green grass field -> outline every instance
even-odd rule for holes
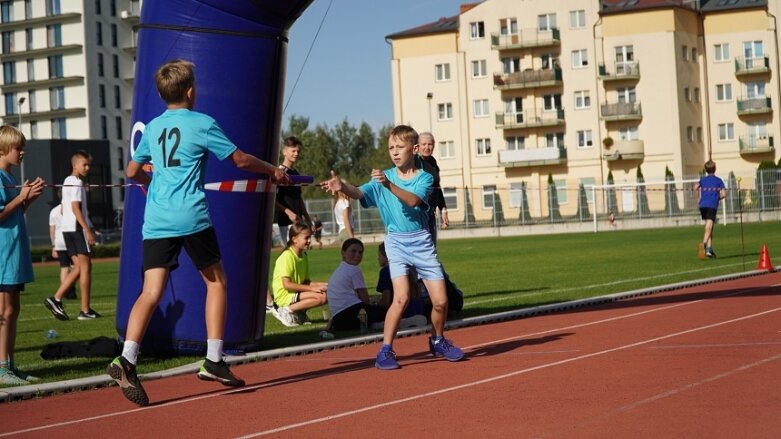
[[[767,244],[771,255],[781,250],[779,223],[756,223],[743,225],[743,241],[739,224],[716,225],[714,246],[718,259],[701,261],[696,258],[696,247],[702,235],[702,227],[553,235],[543,235],[444,241],[439,242],[440,258],[451,277],[465,293],[465,307],[461,317],[475,316],[527,307],[751,270],[756,267],[762,244]],[[59,267],[36,265],[36,282],[28,285],[22,296],[22,308],[18,328],[16,362],[22,369],[48,382],[102,374],[109,358],[87,358],[50,361],[41,359],[40,352],[49,341],[46,336],[48,329],[55,329],[60,336],[54,341],[85,341],[101,335],[117,337],[114,323],[118,268],[117,261],[96,261],[94,266],[92,307],[104,316],[93,321],[57,321],[41,303],[57,288]],[[314,324],[287,329],[271,316],[266,322],[263,350],[315,342],[325,324],[320,308],[308,312]],[[340,260],[338,248],[309,251],[311,279],[326,281]],[[198,359],[194,357],[162,359],[141,355],[139,371],[144,373],[190,363]],[[377,244],[366,246],[362,269],[371,293],[377,280]],[[73,319],[77,313],[78,300],[64,302]],[[279,254],[279,249],[275,249],[272,258]]]

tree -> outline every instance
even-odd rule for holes
[[[607,184],[612,187],[608,188],[607,197],[607,211],[609,215],[611,213],[616,214],[617,212],[617,199],[613,174],[612,175],[612,170],[610,170],[607,177]]]
[[[551,174],[549,172],[548,179],[548,193],[549,211],[550,221],[552,222],[563,219],[562,218],[560,211],[559,203],[558,198],[557,189]]]
[[[578,190],[578,213],[580,221],[588,220],[591,216],[588,204],[587,194],[584,185],[580,182]]]
[[[674,184],[670,183],[665,185],[665,211],[669,215],[675,215],[681,212],[678,201],[677,193],[677,189]],[[665,172],[665,181],[670,182],[674,182],[674,174],[669,169],[666,165]]]
[[[638,214],[640,217],[650,214],[647,195],[646,188],[642,183],[644,183],[644,177],[640,165],[638,165],[637,172],[637,184],[638,182],[637,191]]]

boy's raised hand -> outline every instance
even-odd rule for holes
[[[327,180],[320,183],[320,187],[324,190],[332,194],[334,194],[342,189],[342,183],[338,176],[336,175],[335,171],[331,170],[331,179]]]
[[[385,174],[382,170],[378,169],[372,169],[371,174],[372,179],[384,186],[387,187],[389,183]]]
[[[23,201],[28,204],[36,200],[42,193],[45,186],[45,182],[41,177],[37,177],[36,179],[32,181],[26,180],[23,186],[20,191],[20,195]]]
[[[286,185],[290,183],[290,178],[287,173],[283,170],[275,166],[273,174],[273,179],[276,185]]]

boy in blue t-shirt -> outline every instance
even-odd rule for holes
[[[345,183],[332,171],[330,179],[321,183],[322,188],[332,193],[340,191],[354,199],[358,199],[364,207],[376,206],[386,227],[385,245],[389,262],[394,294],[394,300],[387,312],[384,327],[383,345],[376,359],[375,366],[379,369],[387,370],[400,368],[391,345],[410,297],[410,286],[407,276],[410,269],[416,269],[429,292],[433,307],[431,317],[433,334],[429,339],[429,351],[436,357],[443,356],[450,361],[457,361],[463,358],[463,352],[443,336],[448,307],[444,277],[433,240],[428,229],[428,206],[425,201],[432,189],[433,181],[432,175],[422,170],[417,162],[418,134],[412,127],[400,125],[390,130],[388,143],[389,155],[395,167],[385,170],[372,169],[370,181],[358,187]]]
[[[698,245],[698,256],[702,261],[706,256],[714,259],[717,255],[713,252],[712,241],[713,227],[717,217],[717,212],[720,200],[726,198],[726,191],[724,183],[722,179],[715,176],[716,164],[712,160],[708,160],[704,166],[707,175],[701,178],[694,189],[698,192],[698,202],[701,214],[701,218],[705,221],[703,241]]]
[[[127,399],[141,406],[148,405],[148,398],[136,374],[136,364],[139,346],[151,317],[160,302],[169,273],[178,267],[178,256],[183,246],[206,283],[206,307],[207,353],[197,375],[202,380],[217,381],[227,386],[243,387],[244,381],[233,375],[222,357],[223,339],[227,302],[226,277],[215,232],[211,222],[203,186],[207,157],[210,152],[221,160],[230,158],[237,167],[247,171],[267,174],[280,184],[289,183],[289,179],[281,169],[254,156],[242,152],[230,141],[214,119],[207,115],[193,111],[195,100],[194,63],[176,59],[163,65],[154,73],[159,96],[166,102],[167,110],[147,124],[139,145],[127,167],[127,177],[149,186],[143,226],[143,258],[144,281],[143,289],[130,313],[122,355],[114,359],[107,368],[108,374],[117,381]],[[148,175],[143,168],[148,163],[155,164],[152,176]]]

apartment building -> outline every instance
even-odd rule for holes
[[[110,168],[111,184],[124,184],[124,165],[129,139],[136,36],[132,26],[137,24],[141,5],[140,0],[0,0],[2,47],[3,80],[0,88],[4,101],[1,111],[3,123],[19,126],[28,139],[55,139],[58,146],[62,140],[100,140],[110,151],[95,156],[109,157],[108,163],[99,164]],[[123,190],[114,187],[106,198],[117,212],[123,207]]]
[[[475,218],[490,218],[498,201],[507,217],[517,217],[522,205],[520,195],[525,189],[547,191],[549,175],[559,192],[570,196],[560,207],[563,214],[573,215],[578,207],[571,194],[580,186],[606,184],[609,173],[617,184],[636,184],[639,167],[646,182],[664,181],[666,168],[678,179],[695,177],[711,156],[723,173],[730,171],[741,177],[753,176],[760,160],[778,160],[772,135],[778,131],[778,39],[775,15],[779,0],[620,0],[487,0],[461,6],[457,15],[387,36],[392,46],[392,72],[395,121],[435,133],[443,188],[451,210],[465,208],[466,187],[471,189]],[[545,215],[550,200],[543,195],[527,198],[531,215]]]

